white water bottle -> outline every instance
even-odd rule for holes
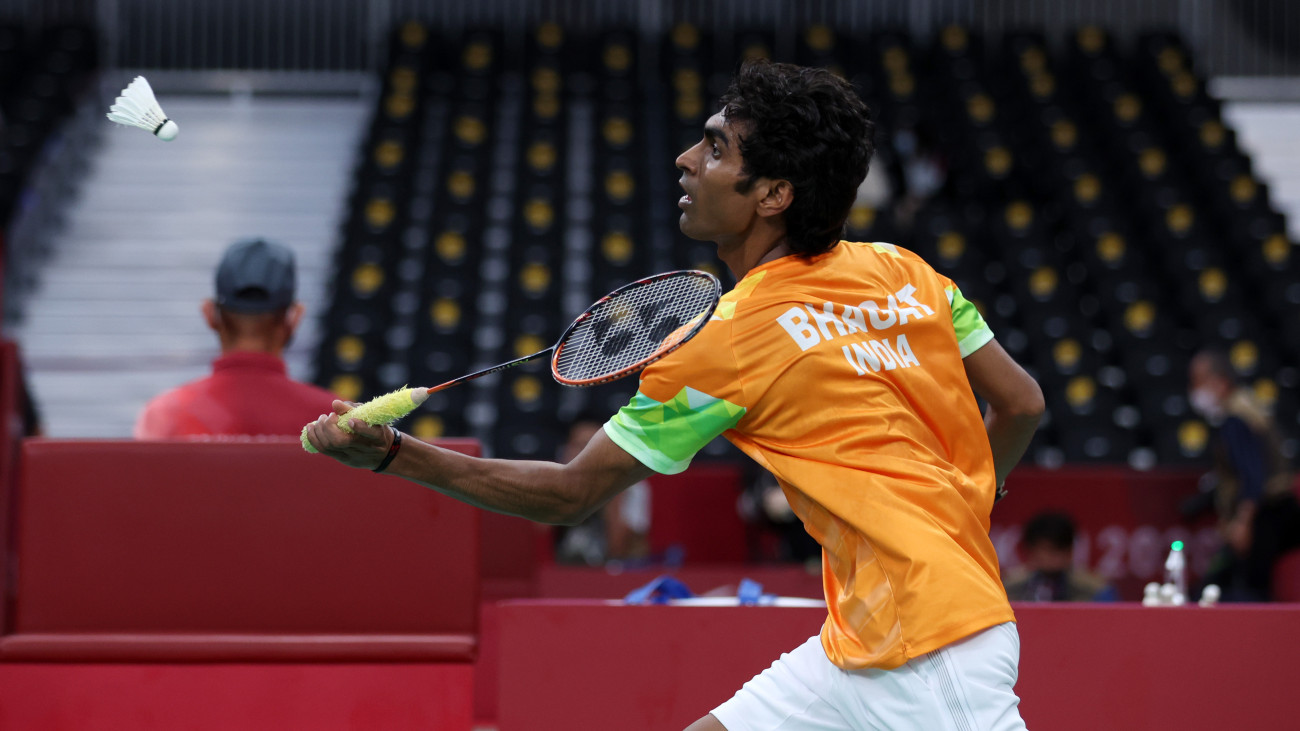
[[[1171,545],[1171,549],[1165,562],[1165,584],[1174,587],[1172,603],[1177,606],[1185,603],[1187,594],[1186,560],[1183,541],[1174,541]]]

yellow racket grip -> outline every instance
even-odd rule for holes
[[[427,388],[408,388],[404,387],[361,404],[339,417],[338,422],[339,428],[348,433],[354,432],[348,423],[353,419],[359,419],[368,425],[390,424],[408,414],[424,402],[428,397]],[[302,447],[309,453],[318,452],[308,441],[307,432],[309,424],[304,426],[301,436]]]

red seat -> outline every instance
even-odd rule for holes
[[[20,569],[9,636],[0,639],[0,659],[119,660],[471,660],[474,654],[479,599],[478,510],[405,481],[344,467],[324,457],[304,453],[295,440],[244,442],[110,442],[29,440],[23,444],[16,545]],[[465,439],[450,446],[476,453],[477,443]]]

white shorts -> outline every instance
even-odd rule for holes
[[[1015,624],[1007,621],[915,659],[896,669],[846,671],[829,662],[817,635],[776,661],[772,666],[745,684],[733,697],[711,712],[730,731],[844,731],[848,730],[895,731],[911,728],[920,731],[1024,731],[1025,725],[1018,712],[1019,700],[1013,689],[1018,676],[1020,642]]]

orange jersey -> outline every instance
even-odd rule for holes
[[[988,532],[996,480],[989,442],[961,360],[993,339],[991,330],[954,284],[912,253],[891,245],[841,242],[830,252],[808,261],[791,255],[753,268],[722,301],[715,315],[694,339],[643,372],[637,396],[604,426],[609,437],[653,470],[680,473],[698,450],[721,433],[777,477],[794,512],[823,548],[824,586],[829,612],[821,637],[827,656],[842,668],[892,668],[990,626],[1013,620]]]

